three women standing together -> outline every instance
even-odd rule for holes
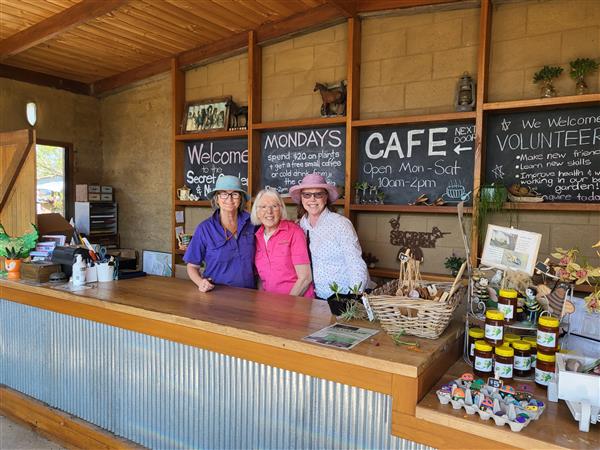
[[[319,174],[308,174],[301,183],[289,189],[292,199],[298,204],[299,224],[288,220],[285,205],[279,194],[272,190],[263,190],[256,196],[251,215],[243,210],[242,198],[247,201],[248,197],[237,177],[223,176],[219,179],[213,191],[208,195],[215,209],[213,215],[198,226],[184,257],[188,264],[187,273],[202,292],[210,291],[216,284],[255,288],[253,262],[259,277],[258,287],[263,290],[299,296],[325,298],[333,294],[329,286],[334,281],[345,290],[358,285],[365,289],[369,281],[367,267],[361,256],[362,252],[355,230],[348,219],[334,212],[332,205],[338,197],[337,190]],[[202,276],[197,271],[204,260],[206,267]],[[256,231],[250,222],[260,227]]]

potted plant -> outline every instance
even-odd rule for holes
[[[553,79],[559,77],[563,71],[563,68],[559,66],[547,66],[547,65],[534,74],[533,81],[535,83],[542,82],[541,93],[541,98],[548,98],[556,96],[556,91],[552,84]]]
[[[365,192],[368,186],[368,182],[361,182],[357,181],[353,186],[355,191],[355,202],[356,204],[360,204],[364,203]]]
[[[366,264],[368,268],[374,268],[376,264],[379,260],[376,256],[369,252],[367,253],[362,252],[362,257]]]
[[[465,260],[465,258],[463,258],[452,253],[452,255],[445,258],[444,266],[451,271],[452,276],[457,276],[458,272]]]
[[[570,62],[570,67],[569,74],[572,79],[576,81],[575,91],[577,95],[584,95],[587,91],[587,85],[584,79],[585,76],[598,70],[599,66],[598,62],[593,59],[589,58],[578,58],[575,60]]]
[[[22,236],[18,237],[10,237],[6,232],[3,226],[0,223],[0,257],[5,257],[5,267],[8,272],[8,279],[19,279],[20,275],[21,259],[29,257],[29,252],[35,247],[39,234],[36,226],[32,224],[33,231]]]
[[[495,182],[490,184],[485,184],[480,187],[477,194],[478,229],[480,233],[480,241],[482,241],[485,236],[484,226],[487,222],[487,217],[491,214],[500,211],[507,199],[508,191],[504,185]]]

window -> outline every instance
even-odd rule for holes
[[[68,154],[66,145],[54,145],[38,144],[36,147],[36,201],[38,214],[53,213],[58,213],[65,217],[67,212],[67,166]]]

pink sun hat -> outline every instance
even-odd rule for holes
[[[305,176],[299,184],[291,187],[289,190],[290,196],[296,204],[300,204],[301,202],[300,194],[303,189],[325,189],[328,193],[329,203],[335,202],[339,196],[338,192],[335,186],[326,182],[325,178],[321,175],[317,173],[313,173]]]

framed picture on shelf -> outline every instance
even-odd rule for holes
[[[229,120],[229,113],[231,102],[231,95],[218,98],[187,102],[185,106],[182,127],[182,133],[194,133],[208,131],[228,130]]]
[[[481,259],[481,264],[507,270],[508,269],[520,271],[533,275],[534,268],[536,263],[542,235],[537,233],[489,224],[487,230],[486,237]]]

